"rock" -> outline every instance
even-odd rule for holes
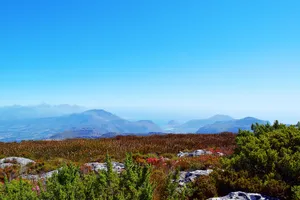
[[[58,173],[59,170],[55,170],[45,173],[43,173],[40,177],[45,179],[48,178],[52,177],[54,173]]]
[[[92,167],[90,168],[94,171],[105,170],[108,168],[106,168],[106,164],[105,163],[93,162],[91,163],[87,163],[83,165],[90,167]]]
[[[225,154],[221,152],[217,152],[217,155],[220,156],[224,156]]]
[[[52,177],[54,173],[58,173],[58,170],[54,170],[52,171],[48,171],[50,172],[43,173],[39,175],[25,174],[24,174],[20,176],[24,179],[35,181],[38,181],[40,179],[46,179]]]
[[[184,152],[180,151],[177,155],[179,157],[184,157],[189,155],[189,153],[188,152]]]
[[[39,175],[26,174],[24,174],[20,176],[22,179],[25,179],[33,181],[37,181],[41,178],[40,177]]]
[[[103,170],[107,170],[107,168],[106,163],[92,162],[94,163],[86,163],[85,166],[88,166],[92,168],[92,170],[98,172],[96,171]],[[123,170],[124,170],[125,167],[123,163],[113,162],[112,161],[113,169],[113,170],[119,173]]]
[[[11,163],[2,163],[1,165],[0,163],[0,168],[3,169],[7,167],[10,167],[15,165]]]
[[[28,174],[24,174],[20,176],[24,179],[35,181],[37,181],[40,179],[46,179],[52,177],[54,173],[58,173],[59,172],[59,168],[58,170],[54,170],[49,172],[40,174],[38,175]],[[83,165],[91,167],[93,171],[106,170],[107,170],[107,168],[106,163],[92,162],[94,163],[87,163]],[[124,170],[125,167],[123,163],[113,162],[112,161],[113,169],[113,170],[119,173]]]
[[[180,151],[177,155],[179,157],[195,157],[203,155],[210,155],[214,154],[210,151],[199,149],[200,150],[196,150],[192,152],[184,152]]]
[[[8,158],[4,158],[0,160],[0,164],[10,163],[13,164],[18,164],[22,166],[25,166],[30,163],[35,163],[35,161],[25,158],[19,157],[6,157]]]
[[[211,155],[214,154],[210,151],[205,151],[205,154],[207,155]]]
[[[217,197],[207,199],[209,200],[229,200],[233,199],[240,200],[280,200],[277,198],[269,197],[261,195],[262,194],[254,193],[248,193],[239,191],[237,192],[232,192],[227,195],[223,197]]]
[[[205,153],[205,150],[197,150],[193,152],[192,153],[192,154],[194,157],[197,156],[205,155],[206,151]]]
[[[181,186],[185,185],[185,184],[190,182],[194,182],[196,178],[198,178],[200,176],[207,176],[214,170],[208,169],[206,170],[198,170],[187,172],[184,171],[180,172],[179,179],[179,185]]]

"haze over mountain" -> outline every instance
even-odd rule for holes
[[[84,133],[83,136],[100,136],[103,134],[111,133],[126,134],[146,134],[150,132],[162,132],[162,130],[155,124],[152,121],[144,120],[133,122],[126,120],[104,110],[89,110],[84,112],[56,117],[30,119],[10,120],[0,121],[0,133],[1,137],[0,140],[12,140],[45,139],[59,133],[58,138],[70,138],[77,137],[79,133]],[[73,135],[69,134],[73,132]]]
[[[231,132],[236,133],[240,130],[238,129],[245,130],[251,130],[251,125],[256,123],[261,124],[266,124],[270,122],[266,121],[251,117],[247,117],[245,118],[236,120],[224,121],[218,121],[212,124],[206,125],[198,129],[197,133],[212,133]]]
[[[169,122],[163,126],[164,131],[167,132],[171,132],[177,127],[180,125],[180,122],[179,122],[175,120],[169,120],[171,121],[167,121]]]
[[[53,117],[70,114],[82,112],[86,110],[86,108],[80,106],[74,105],[65,104],[55,105],[51,105],[43,103],[44,104],[29,106],[23,106],[19,105],[7,106],[0,107],[0,120],[12,120],[27,119],[40,118],[49,117]]]
[[[102,109],[95,109],[84,111],[86,108],[80,106],[63,104],[61,105],[54,105],[43,104],[35,106],[14,106],[0,107],[0,141],[18,141],[22,140],[53,139],[79,138],[112,137],[118,135],[125,135],[130,134],[141,135],[167,133],[217,133],[226,131],[233,132],[237,132],[239,128],[249,130],[252,123],[267,123],[265,121],[250,117],[239,120],[236,120],[230,116],[226,115],[215,115],[206,119],[198,119],[190,120],[182,124],[175,120],[171,120],[166,124],[160,126],[150,120],[128,120],[106,111]]]
[[[215,115],[207,119],[196,119],[188,121],[182,125],[176,126],[171,130],[170,130],[171,132],[182,133],[195,133],[199,128],[204,126],[207,125],[212,124],[218,121],[227,121],[234,120],[233,118],[227,115]]]

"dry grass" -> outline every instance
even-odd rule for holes
[[[122,160],[127,152],[146,154],[152,153],[158,155],[169,153],[175,154],[183,150],[189,150],[213,148],[217,148],[224,152],[232,152],[235,146],[235,135],[230,133],[224,133],[222,134],[175,134],[163,135],[141,136],[118,136],[114,138],[100,139],[77,139],[58,141],[25,141],[18,143],[0,143],[0,153],[1,157],[14,156],[21,156],[37,160],[45,161],[58,158],[80,163],[94,161],[103,161],[106,153],[108,153],[116,160]]]

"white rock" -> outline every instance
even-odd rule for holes
[[[48,172],[41,175],[40,177],[45,179],[48,178],[52,177],[54,173],[58,173],[58,170],[55,170]]]
[[[30,159],[19,157],[6,157],[8,158],[4,158],[0,160],[0,164],[7,163],[13,163],[14,165],[14,161],[15,162],[20,165],[23,166],[25,166],[30,163],[34,163],[36,162]]]
[[[200,176],[207,176],[212,172],[214,171],[210,169],[206,169],[208,170],[197,170],[188,172],[182,171],[180,172],[179,179],[179,185],[183,186],[184,185],[187,183],[192,182],[193,182]]]
[[[91,163],[87,163],[84,165],[91,167],[93,171],[106,170],[107,170],[107,168],[106,163],[93,162]],[[121,172],[125,167],[123,163],[113,162],[112,161],[113,169],[113,170],[117,172]]]
[[[3,169],[7,167],[10,167],[15,165],[11,163],[2,163],[1,165],[0,163],[0,168]]]
[[[40,176],[39,178],[39,175],[25,174],[20,176],[24,179],[35,181],[39,180]]]
[[[29,174],[25,174],[21,175],[22,178],[30,180],[36,181],[40,179],[46,179],[52,177],[54,173],[58,173],[61,168],[57,170],[55,170],[51,171],[37,175]]]
[[[260,194],[256,193],[248,193],[239,191],[237,192],[232,192],[227,195],[223,197],[217,197],[207,199],[209,200],[229,200],[233,199],[238,200],[272,200],[270,199],[274,200],[276,199],[278,200],[280,199],[268,197],[264,197]]]
[[[224,153],[220,152],[218,152],[216,153],[220,156],[224,156]]]
[[[180,151],[177,155],[179,157],[184,157],[189,155],[188,151],[187,153],[186,151],[185,153]]]
[[[210,151],[205,150],[201,149],[197,150],[196,150],[192,152],[184,152],[180,151],[177,155],[179,157],[185,157],[189,156],[191,157],[195,157],[203,155],[210,155],[214,154]],[[220,153],[223,155],[225,154]],[[219,153],[218,155],[220,155]]]
[[[199,150],[197,150],[192,153],[194,157],[195,156],[199,156],[207,154],[206,153],[206,151],[201,149]]]
[[[210,151],[206,151],[205,154],[207,155],[211,155],[214,154]]]

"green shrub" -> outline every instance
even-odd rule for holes
[[[0,191],[0,199],[3,200],[36,200],[38,199],[38,195],[36,191],[33,191],[33,185],[28,182],[21,179],[17,180],[14,180],[10,182],[9,183],[6,179],[4,185],[0,185],[1,186]]]
[[[291,188],[293,188],[294,197],[297,193],[294,186],[300,185],[300,130],[294,126],[287,126],[276,122],[272,125],[262,125],[256,124],[252,126],[253,132],[249,131],[240,131],[236,138],[237,146],[234,153],[231,158],[222,160],[227,173],[238,174],[243,171],[247,173],[240,177],[238,175],[230,175],[228,174],[223,177],[222,184],[225,184],[225,188],[236,189],[235,184],[241,188],[244,184],[245,188],[252,192],[258,192],[260,191],[267,195],[279,197],[282,199],[292,199],[292,193]],[[239,177],[239,181],[235,181],[237,176]]]

